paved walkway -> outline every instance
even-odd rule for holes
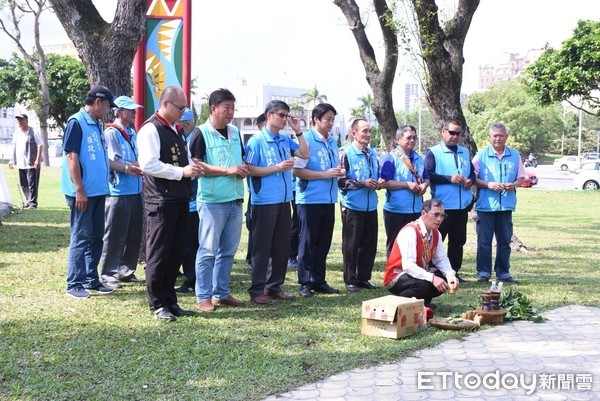
[[[600,400],[600,308],[572,305],[541,314],[549,320],[540,324],[523,321],[509,323],[473,333],[461,340],[449,340],[436,347],[419,351],[412,356],[398,362],[364,369],[358,369],[336,375],[315,383],[305,385],[288,393],[270,397],[263,401],[289,400],[352,401],[451,400]]]

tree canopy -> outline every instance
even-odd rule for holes
[[[567,101],[574,107],[580,108],[591,114],[600,114],[600,98],[597,93],[600,88],[600,21],[588,21],[580,20],[574,30],[573,36],[562,43],[561,49],[557,50],[547,46],[538,60],[530,65],[525,72],[525,80],[528,90],[541,105],[548,105],[556,102]],[[581,103],[587,103],[590,108],[585,108]]]
[[[509,128],[509,134],[508,145],[523,153],[544,153],[553,148],[563,129],[563,123],[562,119],[563,111],[561,105],[543,106],[539,105],[532,96],[527,93],[523,85],[517,81],[507,81],[493,86],[483,92],[476,93],[468,97],[464,104],[465,116],[468,122],[474,139],[479,147],[489,146],[489,128],[493,123],[502,122]]]
[[[49,121],[49,128],[64,128],[68,118],[82,106],[82,100],[89,89],[84,67],[81,61],[69,56],[63,56],[51,53],[46,56],[46,67],[48,78],[50,100],[49,117],[54,121]],[[23,103],[27,107],[36,112],[41,106],[39,94],[39,82],[37,73],[27,60],[14,53],[10,60],[0,60],[0,107],[11,107],[18,103]]]

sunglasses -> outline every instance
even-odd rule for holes
[[[452,131],[447,129],[447,128],[443,128],[452,136],[460,136],[462,134],[462,130],[456,131]]]
[[[289,114],[281,113],[273,113],[273,114],[278,116],[283,119],[287,119],[289,116]]]

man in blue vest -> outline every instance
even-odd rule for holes
[[[424,159],[414,151],[415,145],[418,138],[415,127],[411,125],[404,125],[396,130],[396,141],[398,146],[388,154],[394,166],[394,176],[389,180],[383,182],[382,187],[387,190],[383,211],[384,223],[387,237],[386,244],[387,256],[389,257],[395,240],[402,227],[418,218],[423,206],[423,196],[429,186],[429,174],[424,165]]]
[[[338,185],[342,196],[342,247],[344,270],[344,278],[346,289],[351,292],[357,292],[360,288],[369,289],[378,288],[370,282],[377,249],[378,223],[377,211],[378,199],[376,191],[380,189],[383,181],[380,177],[377,156],[374,150],[368,146],[371,138],[371,126],[365,119],[357,118],[351,125],[353,140],[340,154],[340,166],[344,173],[338,181]]]
[[[274,100],[269,102],[265,109],[266,123],[261,132],[256,134],[249,140],[246,150],[246,160],[251,178],[250,185],[252,208],[252,262],[250,296],[253,302],[259,305],[267,305],[273,303],[272,299],[291,300],[296,297],[283,291],[281,287],[285,280],[290,242],[291,223],[290,204],[292,197],[292,178],[291,171],[294,165],[294,156],[309,158],[309,152],[298,119],[289,115],[290,108],[284,101]],[[288,122],[298,138],[298,144],[283,132]]]
[[[181,308],[177,302],[177,295],[174,287],[183,257],[185,244],[182,238],[187,230],[189,213],[188,211],[191,194],[191,177],[198,178],[204,173],[202,167],[195,164],[189,155],[180,120],[187,107],[187,97],[181,88],[170,86],[165,88],[159,99],[159,109],[144,124],[138,133],[139,160],[144,176],[144,197],[147,226],[146,239],[147,258],[146,265],[146,283],[149,306],[155,317],[169,322],[174,321],[180,316],[188,316],[194,313]]]
[[[112,168],[109,184],[110,195],[105,200],[105,230],[103,242],[103,248],[100,260],[101,281],[106,286],[114,288],[120,287],[120,282],[144,283],[144,280],[138,279],[135,274],[142,237],[143,218],[142,185],[141,170],[138,162],[137,135],[132,126],[135,121],[136,109],[144,106],[136,104],[129,96],[120,96],[114,101],[117,106],[115,121],[111,124],[106,124],[105,134],[108,147],[108,157],[116,168]]]
[[[67,295],[79,299],[90,298],[90,293],[109,294],[114,290],[100,283],[98,272],[98,265],[103,246],[105,198],[109,193],[109,172],[111,168],[118,169],[116,163],[109,161],[101,118],[108,113],[111,107],[115,107],[112,94],[108,88],[99,85],[93,87],[87,94],[84,107],[69,118],[63,139],[63,157],[61,177],[61,188],[71,212],[70,225],[71,230],[69,247],[67,279]]]
[[[514,283],[518,282],[510,275],[510,256],[511,252],[510,243],[513,232],[512,215],[517,203],[516,190],[523,181],[525,174],[520,155],[516,150],[506,146],[509,131],[503,123],[496,123],[491,126],[489,133],[490,146],[478,152],[472,161],[476,176],[476,185],[479,189],[475,210],[477,211],[477,282],[486,282],[490,279],[492,267],[492,240],[495,235],[497,244],[494,268],[497,279],[505,282]]]
[[[448,237],[447,255],[453,268],[460,283],[466,281],[457,275],[462,265],[464,244],[466,243],[467,233],[468,212],[472,206],[473,195],[471,189],[475,182],[475,175],[468,149],[457,144],[463,131],[461,123],[455,119],[449,119],[444,125],[442,132],[442,142],[428,150],[425,157],[425,167],[429,172],[432,198],[442,200],[447,216],[439,228],[443,240]]]
[[[199,311],[209,312],[214,310],[214,305],[242,306],[243,302],[232,296],[229,287],[229,283],[235,254],[238,248],[241,236],[244,192],[244,180],[248,174],[248,168],[243,160],[244,150],[239,131],[231,122],[234,115],[236,98],[228,89],[218,89],[210,94],[209,99],[210,116],[191,140],[190,145],[191,156],[204,168],[204,176],[198,181],[197,203],[199,222],[198,236],[199,244],[196,260],[196,293]]]
[[[304,297],[312,297],[314,292],[329,294],[336,294],[340,291],[328,285],[326,279],[326,261],[331,245],[335,221],[335,207],[338,197],[338,178],[343,177],[342,170],[339,166],[339,154],[336,140],[330,133],[337,113],[334,107],[327,103],[320,103],[312,110],[312,118],[313,128],[303,134],[311,156],[307,159],[296,158],[293,172],[298,179],[296,190],[296,200],[300,229],[298,254],[299,256],[298,281],[301,286],[300,295]]]

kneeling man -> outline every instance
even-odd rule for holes
[[[460,286],[444,249],[442,239],[438,228],[446,216],[442,202],[436,199],[431,199],[424,202],[420,217],[402,228],[393,244],[390,256],[387,262],[384,280],[384,286],[395,295],[406,297],[413,297],[424,300],[425,306],[431,306],[431,299],[449,290],[455,291]]]

